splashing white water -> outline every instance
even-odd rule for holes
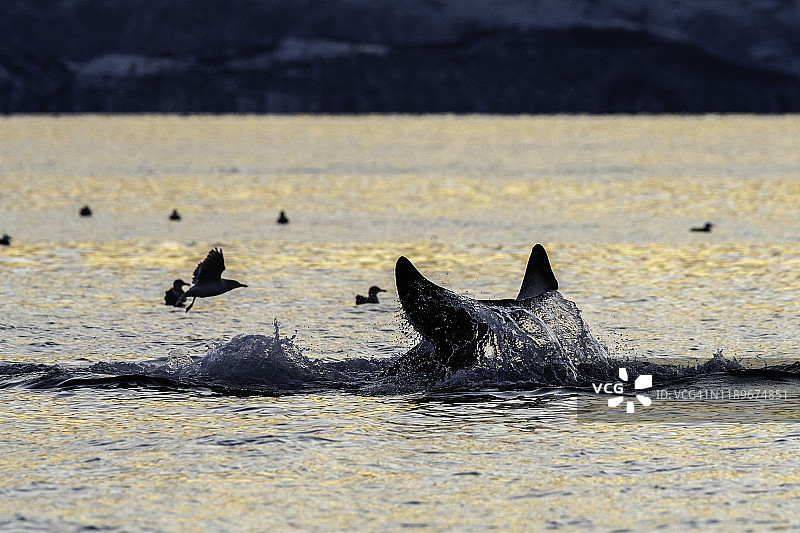
[[[272,337],[255,334],[239,334],[229,341],[213,348],[201,359],[192,366],[197,375],[207,378],[219,379],[239,383],[276,384],[283,385],[295,382],[303,382],[314,378],[317,374],[314,364],[302,354],[291,338],[280,337],[278,321],[274,320],[275,332]]]

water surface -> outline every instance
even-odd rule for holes
[[[125,380],[73,388],[38,376],[101,364],[166,364],[170,355],[197,358],[241,333],[272,336],[274,320],[305,356],[317,361],[384,360],[407,351],[417,340],[402,318],[392,279],[395,259],[406,254],[433,282],[480,299],[516,296],[532,244],[545,244],[563,295],[578,304],[594,335],[616,357],[636,357],[666,364],[702,364],[718,352],[751,368],[798,361],[800,194],[800,120],[796,117],[500,117],[466,116],[270,117],[77,116],[0,118],[0,231],[12,235],[12,246],[0,248],[0,366],[15,374],[1,380],[0,528],[17,531],[98,529],[179,531],[192,528],[236,531],[361,529],[400,530],[780,529],[800,526],[797,448],[800,429],[795,421],[683,424],[679,418],[655,424],[576,423],[574,392],[556,389],[498,391],[474,384],[457,391],[321,388],[281,396],[228,394],[200,386],[181,389],[163,383]],[[187,279],[212,246],[224,248],[228,275],[250,287],[198,302],[189,314],[163,305],[163,293],[175,278]],[[374,284],[388,289],[377,306],[354,306],[354,298]],[[778,380],[758,385],[798,390],[795,382]],[[689,232],[709,219],[718,225],[712,233]],[[77,216],[84,203],[95,210],[91,219]],[[291,224],[274,224],[280,210],[286,210]],[[20,374],[17,362],[44,365]],[[166,218],[174,207],[184,216],[179,223]]]

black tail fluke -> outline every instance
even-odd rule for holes
[[[546,252],[544,248],[541,244],[536,244],[533,248],[529,259],[521,288],[516,300],[518,301],[535,297],[545,292],[558,289],[558,283],[553,272]]]

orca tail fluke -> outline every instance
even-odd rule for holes
[[[421,283],[423,285],[431,284],[405,256],[400,256],[397,260],[395,270],[395,279],[398,292],[401,302],[405,300],[410,291],[412,286],[416,286]]]
[[[516,299],[518,301],[535,297],[545,292],[558,289],[558,283],[553,272],[546,252],[544,248],[541,244],[536,244],[533,248],[527,265],[522,285],[519,293]]]
[[[400,256],[397,261],[395,270],[396,278],[409,282],[417,281],[421,279],[425,279],[424,277],[408,259],[404,256]]]

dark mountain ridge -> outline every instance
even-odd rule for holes
[[[444,2],[410,2],[416,9],[402,10],[395,4],[339,0],[321,5],[313,2],[234,0],[230,3],[200,2],[202,8],[192,8],[193,3],[171,0],[145,7],[141,0],[60,2],[48,11],[43,0],[10,3],[10,12],[0,24],[6,36],[0,42],[0,113],[85,112],[291,113],[300,112],[351,113],[548,113],[733,112],[784,113],[800,111],[800,74],[785,53],[795,45],[789,37],[781,41],[782,56],[772,61],[754,61],[764,47],[753,46],[747,54],[729,54],[720,35],[712,35],[715,46],[668,31],[654,31],[653,22],[622,20],[615,10],[606,24],[598,24],[598,14],[572,25],[499,22],[488,15],[473,19]],[[545,15],[558,19],[562,14],[544,10],[544,1],[537,4]],[[508,13],[521,6],[517,0],[505,1]]]

